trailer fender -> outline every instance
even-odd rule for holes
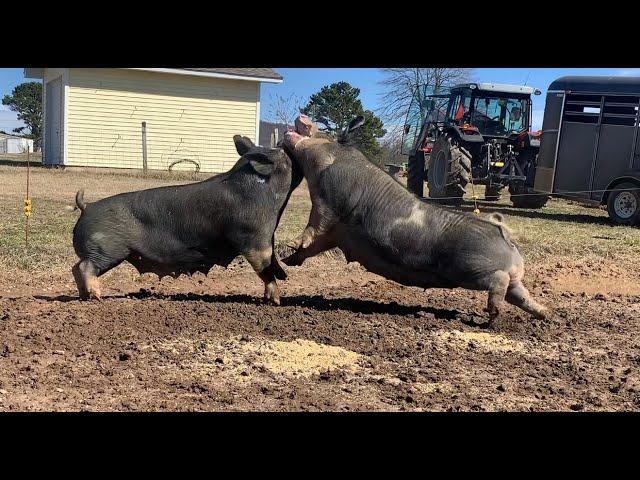
[[[636,184],[640,189],[640,172],[636,171],[630,171],[612,181],[606,188],[606,192],[597,192],[602,193],[602,197],[600,201],[601,206],[607,203],[610,192],[610,190],[614,189],[618,185],[625,182],[630,182]]]

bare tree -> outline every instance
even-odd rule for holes
[[[301,96],[293,95],[287,97],[277,94],[276,95],[270,94],[271,104],[269,112],[270,117],[278,123],[288,126],[292,125],[297,115],[299,114],[303,104],[303,100]]]
[[[385,88],[381,96],[381,106],[377,111],[386,123],[398,125],[404,122],[413,96],[417,96],[421,106],[424,104],[424,98],[420,98],[425,92],[441,92],[444,87],[449,87],[459,83],[467,81],[471,78],[472,70],[465,68],[386,68],[382,70],[386,77],[379,83]],[[421,88],[426,85],[426,89]]]

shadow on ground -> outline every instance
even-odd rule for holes
[[[572,223],[583,223],[605,225],[612,225],[608,217],[582,214],[560,213],[552,212],[544,208],[540,209],[520,209],[507,205],[478,201],[479,208],[483,214],[492,213],[503,213],[516,217],[538,219],[549,220]],[[462,205],[454,207],[442,205],[446,208],[458,211],[473,212],[475,206],[473,202],[465,201]],[[426,200],[425,200],[426,203],[437,203]]]
[[[369,300],[364,300],[349,298],[326,298],[319,295],[297,295],[283,298],[281,307],[293,307],[308,308],[318,311],[333,311],[344,310],[354,313],[375,314],[410,315],[416,316],[420,314],[432,315],[436,318],[450,320],[458,318],[462,312],[455,310],[441,309],[418,305],[409,306],[399,304],[395,302],[385,303]],[[189,301],[194,301],[210,303],[237,303],[252,304],[258,306],[265,306],[260,298],[242,294],[220,295],[186,293],[170,294],[162,294],[142,290],[138,292],[124,295],[108,296],[103,297],[101,301],[136,299],[140,300],[151,299],[182,302]],[[76,296],[62,295],[52,297],[39,295],[34,297],[39,300],[62,302],[82,301]]]

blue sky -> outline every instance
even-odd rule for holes
[[[284,82],[280,84],[264,84],[262,88],[262,100],[261,113],[262,119],[269,120],[270,100],[270,94],[289,95],[301,96],[306,99],[325,85],[343,80],[360,89],[361,93],[360,97],[365,108],[373,110],[380,107],[380,98],[382,89],[379,83],[385,76],[379,69],[345,69],[341,68],[331,69],[275,68],[284,78]],[[570,75],[640,76],[640,69],[584,68],[478,68],[473,70],[473,80],[487,82],[521,84],[525,84],[538,88],[542,91],[542,95],[533,97],[533,129],[541,128],[547,87],[557,78]]]
[[[295,95],[306,100],[323,86],[340,81],[346,81],[361,90],[361,99],[365,108],[375,111],[380,105],[381,87],[379,83],[384,77],[383,73],[378,69],[350,68],[275,68],[284,78],[283,84],[262,84],[261,114],[262,120],[270,120],[271,100],[273,95]],[[635,69],[611,68],[590,69],[570,68],[565,69],[551,68],[479,68],[474,70],[473,80],[502,83],[527,84],[540,89],[544,94],[534,97],[533,102],[534,117],[533,128],[541,128],[546,89],[554,79],[567,75],[613,75],[640,76],[640,68]],[[0,98],[10,93],[15,86],[24,81],[22,69],[6,69],[0,69]],[[9,131],[22,124],[16,118],[16,114],[0,104],[0,130]]]

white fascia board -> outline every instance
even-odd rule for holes
[[[149,71],[163,73],[168,73],[192,76],[199,76],[213,78],[219,78],[250,81],[269,83],[282,83],[283,79],[276,79],[261,77],[253,77],[237,75],[209,72],[204,72],[191,70],[164,68],[129,68],[127,69],[136,70]]]

